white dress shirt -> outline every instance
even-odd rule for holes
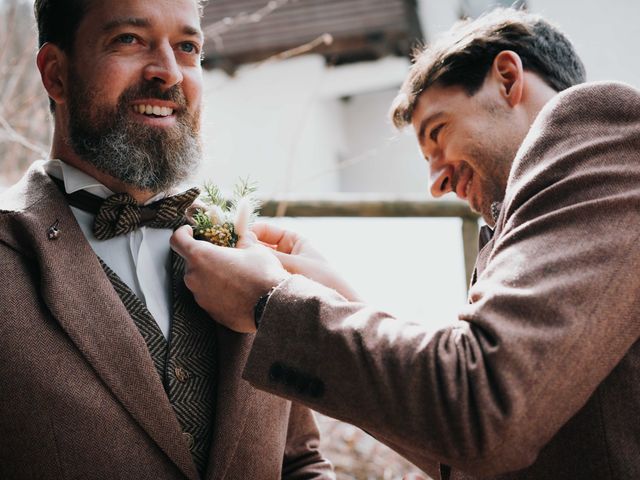
[[[170,251],[169,240],[173,232],[170,228],[157,229],[143,226],[127,234],[120,235],[107,240],[97,240],[93,234],[94,215],[74,207],[70,207],[83,233],[96,254],[103,260],[138,297],[143,302],[158,324],[165,338],[169,338],[172,308]],[[57,159],[45,161],[44,169],[50,175],[63,181],[67,194],[83,190],[102,198],[106,198],[114,193],[89,175]],[[146,202],[148,204],[165,197],[165,193],[160,193]]]

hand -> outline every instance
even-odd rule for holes
[[[185,284],[193,292],[196,302],[218,322],[230,329],[242,333],[251,333],[255,331],[254,308],[259,298],[283,280],[289,275],[270,249],[258,243],[254,234],[244,235],[235,248],[220,247],[207,242],[193,239],[193,232],[190,226],[183,226],[176,231],[171,238],[171,247],[186,261]]]
[[[262,223],[253,224],[252,230],[259,241],[273,249],[283,266],[289,273],[302,275],[335,290],[350,301],[359,301],[359,296],[352,288],[329,264],[326,260],[310,243],[306,238],[292,231],[281,228],[272,224]]]

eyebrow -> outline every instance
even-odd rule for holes
[[[150,27],[151,23],[148,19],[133,17],[128,17],[126,18],[117,18],[110,21],[106,23],[103,27],[103,31],[108,32],[115,29],[119,28],[123,26],[146,27]]]
[[[137,17],[126,17],[124,18],[116,18],[106,23],[103,27],[103,32],[108,32],[124,26],[129,26],[141,28],[150,28],[152,25],[149,19]],[[182,29],[182,33],[186,35],[199,37],[200,39],[204,38],[203,32],[199,29],[189,25],[185,25]]]
[[[419,127],[418,136],[421,143],[424,139],[425,131],[428,125],[434,121],[439,117],[444,115],[444,111],[439,111],[432,114],[426,118],[422,120]]]

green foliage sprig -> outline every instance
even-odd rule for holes
[[[205,204],[204,208],[196,207],[191,214],[195,239],[208,241],[217,245],[228,247],[235,247],[241,236],[247,233],[250,224],[257,216],[257,211],[260,205],[254,194],[257,190],[257,185],[246,178],[238,181],[234,187],[232,199],[228,200],[223,196],[218,186],[210,182],[204,184],[204,193],[200,200]]]

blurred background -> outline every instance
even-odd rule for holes
[[[477,220],[452,198],[434,209],[429,202],[426,165],[410,132],[395,133],[387,119],[388,108],[408,70],[411,50],[429,41],[461,18],[474,17],[497,5],[515,5],[541,14],[559,26],[572,39],[587,68],[589,80],[619,80],[640,88],[640,65],[637,48],[640,43],[640,2],[636,0],[527,0],[519,1],[473,0],[210,0],[204,9],[203,26],[207,39],[204,58],[205,104],[203,127],[205,158],[194,182],[211,181],[229,190],[239,177],[249,176],[258,183],[260,195],[271,202],[274,219],[309,236],[366,299],[399,316],[419,320],[435,329],[455,321],[458,307],[465,302],[467,279],[474,252]],[[46,100],[35,65],[36,37],[31,0],[0,0],[0,191],[17,181],[32,161],[47,157],[51,129]],[[355,427],[319,416],[325,451],[336,466],[340,479],[394,479],[419,470]],[[346,202],[352,205],[347,217],[340,207]],[[311,209],[296,209],[302,202],[311,202]]]

